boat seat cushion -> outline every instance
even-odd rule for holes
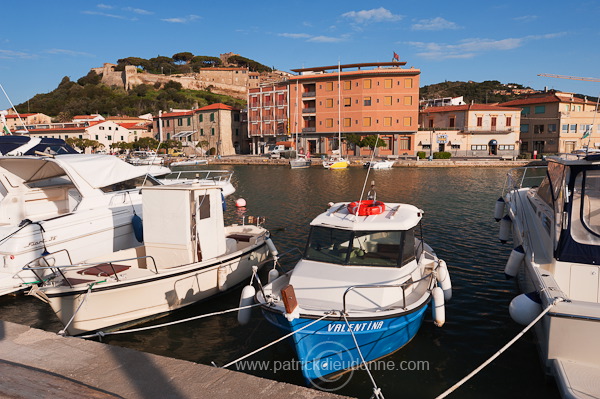
[[[106,276],[110,276],[121,272],[126,270],[130,268],[130,266],[124,265],[112,264],[106,263],[101,264],[97,265],[78,271],[79,274],[84,275]]]

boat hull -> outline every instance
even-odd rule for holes
[[[323,166],[328,169],[345,169],[348,167],[348,163],[346,161],[334,162],[327,162],[327,161],[323,163]]]
[[[158,269],[158,273],[153,273],[147,277],[129,280],[126,275],[121,275],[120,281],[107,281],[94,284],[88,294],[88,285],[80,285],[70,289],[66,287],[48,287],[43,291],[52,308],[70,335],[80,335],[84,333],[129,324],[181,308],[209,298],[223,291],[219,289],[219,280],[224,278],[223,272],[219,275],[219,269],[226,271],[225,287],[230,288],[240,284],[252,275],[252,266],[263,266],[268,256],[268,248],[263,242],[244,251],[215,258],[208,262],[196,263],[185,266],[168,269]]]
[[[294,334],[293,339],[297,355],[301,365],[303,375],[307,381],[324,380],[326,376],[339,373],[349,369],[356,368],[362,364],[361,353],[366,363],[386,356],[398,350],[408,343],[417,333],[422,323],[428,303],[417,309],[386,318],[362,318],[348,317],[348,325],[344,319],[330,320],[324,319]],[[268,308],[262,307],[263,313],[268,321],[287,333],[294,332],[315,321],[315,318],[302,317],[289,321],[283,315]],[[360,354],[356,347],[352,332],[357,341],[360,348]]]

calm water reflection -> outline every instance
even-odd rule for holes
[[[378,200],[411,203],[423,209],[425,239],[449,266],[453,283],[454,295],[446,310],[447,323],[441,328],[434,327],[429,312],[417,337],[404,348],[386,359],[398,364],[404,361],[427,361],[429,371],[405,371],[397,370],[375,371],[373,375],[386,397],[429,398],[436,396],[465,376],[517,334],[521,329],[508,317],[508,304],[517,291],[514,282],[504,281],[502,272],[510,247],[500,244],[497,238],[498,226],[492,217],[494,203],[501,191],[507,168],[397,168],[390,170],[372,171],[368,181],[375,180]],[[294,170],[284,167],[262,166],[232,166],[237,192],[228,199],[227,222],[236,222],[244,211],[233,208],[234,200],[241,197],[247,200],[246,214],[267,216],[267,225],[280,252],[303,247],[310,220],[325,209],[328,202],[358,200],[367,171],[357,168],[335,171],[317,168]],[[238,326],[235,313],[146,332],[110,337],[104,341],[112,344],[201,363],[222,365],[279,338],[282,334],[262,319],[257,310],[248,326]],[[454,394],[456,398],[558,397],[555,385],[547,382],[542,373],[532,335],[528,334]],[[61,327],[48,307],[32,297],[0,298],[0,318],[57,332]],[[238,306],[240,288],[210,301],[187,308],[161,319],[157,323]],[[364,370],[353,373],[352,381],[337,393],[370,398],[371,384]],[[250,360],[286,361],[295,358],[291,346],[282,342],[254,356]],[[301,371],[256,371],[249,373],[271,379],[303,385]],[[282,260],[286,267],[292,267],[298,255],[294,252]]]

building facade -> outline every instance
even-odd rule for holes
[[[24,131],[28,130],[36,125],[43,124],[51,124],[51,117],[41,113],[28,113],[26,114],[9,114],[5,116],[6,121],[6,125],[11,132]]]
[[[242,120],[242,113],[237,109],[221,103],[217,103],[194,110],[166,113],[162,113],[154,118],[152,130],[156,139],[163,140],[173,139],[181,141],[189,155],[194,154],[203,154],[207,152],[212,155],[231,155],[248,152],[247,133],[246,125]]]
[[[541,154],[546,153],[569,153],[575,150],[587,147],[600,149],[600,118],[596,102],[576,97],[571,93],[566,93],[552,91],[531,95],[524,98],[499,104],[505,107],[518,107],[521,111],[520,139],[521,143],[521,152]]]
[[[253,153],[259,153],[268,144],[283,141],[298,141],[297,148],[307,150],[314,154],[331,154],[340,150],[343,155],[365,156],[370,154],[369,148],[359,148],[344,138],[349,134],[361,136],[376,135],[387,145],[377,150],[379,156],[404,155],[415,155],[414,137],[418,129],[419,80],[420,70],[413,68],[403,68],[405,62],[382,62],[329,66],[291,70],[297,74],[276,85],[263,86],[249,91],[248,106],[249,135],[252,142]]]
[[[487,156],[514,158],[519,155],[519,142],[520,108],[501,107],[497,105],[477,104],[455,105],[425,108],[420,113],[420,129],[416,136],[417,150],[425,152],[428,156],[436,152],[450,152],[453,157],[489,157]]]

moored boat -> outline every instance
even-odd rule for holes
[[[394,160],[378,160],[376,161],[368,161],[363,164],[364,169],[391,169],[393,166],[395,162]]]
[[[451,298],[451,286],[447,266],[422,239],[421,222],[423,211],[412,205],[397,203],[386,203],[371,199],[363,201],[335,203],[312,221],[307,244],[302,258],[291,271],[267,284],[255,295],[266,319],[286,333],[293,333],[293,340],[304,378],[311,382],[361,365],[363,361],[370,362],[390,354],[406,345],[419,330],[430,302],[434,299],[434,320],[440,327],[445,321],[445,302]]]
[[[513,169],[509,172],[503,195],[497,202],[494,217],[500,221],[500,239],[504,242],[508,241],[512,230],[513,249],[506,265],[505,274],[509,277],[519,276],[519,284],[523,293],[511,301],[509,312],[514,320],[525,325],[532,323],[545,312],[542,319],[535,326],[538,347],[545,373],[555,377],[561,395],[566,398],[583,398],[600,397],[600,388],[597,383],[600,378],[600,347],[595,342],[600,333],[600,265],[600,154],[584,154],[580,156],[569,154],[546,158],[548,167],[529,167]]]
[[[75,335],[107,328],[113,329],[171,311],[201,301],[241,283],[252,275],[254,267],[259,268],[266,262],[271,246],[268,230],[259,225],[224,225],[221,189],[193,183],[146,188],[142,192],[144,213],[143,224],[144,245],[103,255],[77,264],[69,262],[68,254],[52,253],[53,262],[47,262],[48,255],[26,266],[33,272],[44,275],[45,282],[38,288],[32,290],[32,294],[49,303],[69,334]],[[37,266],[44,260],[50,266]]]

